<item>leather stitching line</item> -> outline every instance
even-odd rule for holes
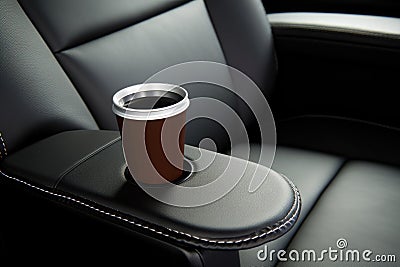
[[[191,0],[179,3],[175,3],[175,4],[169,7],[163,9],[157,12],[156,12],[148,17],[139,19],[131,22],[125,25],[125,23],[122,27],[118,27],[110,31],[108,31],[101,33],[94,37],[86,40],[73,42],[70,44],[64,46],[59,49],[56,49],[52,52],[56,54],[61,54],[61,53],[87,44],[106,37],[116,33],[122,31],[151,19],[152,19],[163,14],[181,7],[191,2],[193,0]],[[36,28],[36,23],[35,26]]]
[[[294,192],[294,202],[290,210],[284,218],[276,223],[276,226],[272,228],[266,232],[250,237],[242,239],[234,240],[219,240],[203,238],[183,232],[179,231],[169,228],[164,228],[171,232],[191,238],[196,240],[201,241],[212,244],[239,244],[244,243],[265,237],[270,234],[280,230],[288,226],[292,225],[298,216],[300,208],[300,194],[298,190],[295,186],[289,179],[284,176]],[[15,181],[19,183],[32,188],[39,191],[52,196],[62,198],[80,205],[93,210],[99,213],[122,221],[130,224],[147,230],[162,236],[166,237],[170,237],[171,235],[159,230],[150,227],[121,216],[106,211],[95,207],[80,200],[58,193],[50,191],[34,185],[30,183],[8,175],[0,170],[0,174],[7,178]],[[289,215],[293,210],[293,208],[297,210],[287,219]]]
[[[8,154],[7,150],[6,145],[1,132],[0,133],[0,140],[2,144],[4,152],[4,159]],[[0,148],[0,159],[3,159],[3,156],[2,153]]]

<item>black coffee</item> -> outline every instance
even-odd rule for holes
[[[167,94],[163,94],[163,96],[146,96],[132,99],[124,104],[124,107],[128,108],[137,109],[155,109],[162,108],[170,106],[179,102],[182,98],[181,96],[177,94],[172,92],[168,92]]]

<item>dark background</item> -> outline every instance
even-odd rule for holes
[[[285,12],[302,12],[306,11],[319,12],[345,13],[356,14],[374,15],[385,16],[400,17],[400,1],[396,0],[262,0],[268,13]]]

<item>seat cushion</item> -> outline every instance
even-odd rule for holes
[[[343,237],[347,242],[347,249],[369,250],[373,251],[372,258],[377,254],[399,254],[400,244],[400,233],[398,229],[400,216],[399,210],[400,198],[400,168],[372,163],[355,161],[347,163],[322,195],[294,238],[289,247],[288,252],[292,249],[301,250],[314,248],[317,252],[330,247],[337,249],[336,241]],[[300,262],[287,262],[283,266],[301,266]],[[338,262],[325,261],[324,265],[331,264],[337,266]],[[306,261],[302,266],[310,266]],[[340,267],[347,263],[340,262]],[[349,261],[348,265],[355,265]],[[384,266],[391,266],[386,262]]]
[[[302,199],[302,208],[298,222],[295,227],[284,236],[267,244],[269,251],[285,249],[287,252],[293,249],[300,251],[313,248],[318,254],[322,249],[332,248],[337,250],[336,243],[338,239],[345,238],[349,245],[349,249],[370,250],[377,254],[398,254],[400,246],[400,233],[397,228],[399,217],[398,206],[400,202],[400,168],[382,164],[363,161],[357,161],[322,153],[299,149],[278,146],[272,168],[284,174],[294,182],[300,191]],[[263,246],[239,252],[243,266],[250,263],[256,267],[260,264],[256,256],[258,251],[264,248]],[[263,266],[275,266],[277,259],[275,254],[273,261],[265,261]],[[286,262],[285,264],[296,266],[302,265],[298,262]],[[311,262],[303,262],[304,266],[309,266]],[[326,256],[324,265],[330,263]],[[340,262],[340,266],[346,264],[346,262]],[[255,160],[254,154],[251,160]],[[350,265],[355,263],[348,262]]]
[[[295,183],[301,193],[302,207],[297,224],[284,236],[278,239],[268,243],[268,248],[278,250],[286,248],[300,226],[302,222],[310,212],[313,206],[340,169],[344,162],[343,158],[333,156],[321,153],[286,147],[277,147],[276,154],[272,168],[277,171],[285,175]],[[260,263],[255,256],[260,247],[241,251],[240,254],[241,261],[243,266],[259,266]],[[274,266],[276,261],[271,262],[264,262],[265,266]],[[257,147],[252,146],[251,151],[257,151]],[[238,149],[244,149],[244,146],[237,146]],[[251,157],[254,162],[256,157]]]

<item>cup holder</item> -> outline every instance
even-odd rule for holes
[[[172,183],[178,185],[186,181],[191,178],[192,174],[193,166],[191,162],[187,159],[185,157],[184,162],[184,169],[182,175],[174,181]],[[135,180],[131,174],[128,168],[129,167],[125,167],[124,174],[124,178],[125,176],[126,180],[136,185],[136,181]]]

